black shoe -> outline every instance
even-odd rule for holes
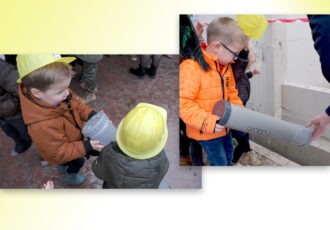
[[[16,151],[19,155],[20,154],[26,151],[31,147],[32,143],[32,141],[31,141],[29,142],[28,142],[23,145],[20,144],[18,147],[16,144],[15,149],[15,153]]]
[[[143,79],[145,74],[145,68],[140,66],[139,64],[139,68],[136,69],[132,68],[129,69],[129,72],[137,77],[141,79]]]
[[[145,70],[145,71],[150,77],[150,78],[154,79],[156,76],[157,66],[155,66],[151,65],[150,67]]]
[[[26,143],[24,147],[23,152],[27,151],[31,146],[32,144],[32,139],[30,142]]]

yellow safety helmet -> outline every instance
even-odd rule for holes
[[[244,31],[245,35],[254,39],[257,40],[263,35],[267,27],[268,23],[266,18],[262,15],[237,15],[237,22],[241,29]]]
[[[161,152],[165,145],[167,140],[168,134],[167,126],[166,122],[167,118],[167,113],[165,109],[161,107],[146,103],[139,103],[136,107],[129,112],[121,121],[118,127],[116,134],[116,139],[119,147],[124,153],[133,158],[138,159],[147,159],[155,156]]]
[[[22,83],[21,79],[25,76],[34,71],[44,66],[54,62],[60,62],[69,63],[75,60],[77,58],[71,57],[63,57],[63,59],[60,55],[56,54],[19,54],[16,59],[17,61],[17,67],[20,78],[17,81],[17,83]]]

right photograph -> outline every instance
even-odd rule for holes
[[[180,15],[180,58],[179,81],[180,145],[180,166],[330,166],[330,90],[330,15],[195,15]]]

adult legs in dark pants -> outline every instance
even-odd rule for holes
[[[186,166],[191,165],[191,159],[189,159],[189,155],[190,141],[186,134],[186,126],[184,122],[183,122],[180,117],[180,137],[179,141],[180,159],[180,165],[182,166]]]
[[[157,69],[159,65],[162,55],[141,55],[140,57],[141,59],[140,64],[141,66],[146,68],[146,72],[151,78],[155,78]],[[150,59],[152,60],[151,65],[148,69],[147,67],[148,63]]]
[[[202,149],[201,145],[195,140],[188,138],[186,134],[186,126],[184,122],[180,119],[180,161],[181,163],[181,159],[187,159],[190,152],[191,164],[194,166],[203,166],[203,162]],[[181,164],[184,165],[188,165],[189,163],[187,164]]]
[[[3,122],[0,123],[1,128],[2,128],[6,135],[12,138],[15,143],[15,147],[11,154],[12,156],[16,156],[21,153],[25,152],[31,146],[32,142],[32,141],[28,133],[27,127],[24,123],[23,118],[18,118],[20,119],[11,120]]]
[[[96,96],[95,93],[97,78],[97,63],[91,63],[84,61],[83,62],[83,75],[81,79],[82,84],[80,86],[86,90],[85,95],[82,96],[82,101],[86,104],[94,100],[96,100]]]
[[[190,152],[192,164],[194,166],[203,166],[204,164],[203,162],[202,147],[196,140],[190,139]]]
[[[129,69],[130,73],[141,79],[143,79],[146,72],[150,77],[151,78],[155,78],[158,66],[159,66],[162,55],[140,55],[140,60],[139,67],[135,69],[133,68],[131,68]],[[151,58],[151,65],[148,69],[147,67],[149,63],[149,62]]]
[[[96,99],[96,95],[95,94],[97,90],[96,88],[97,78],[97,67],[98,63],[102,60],[103,56],[104,55],[86,55],[80,54],[82,55],[76,55],[77,57],[83,61],[83,75],[80,80],[81,84],[80,84],[82,88],[86,90],[85,94],[81,97],[82,101],[86,104]]]
[[[237,163],[244,152],[248,152],[252,149],[250,149],[249,139],[249,135],[250,134],[235,130],[231,130],[232,134],[232,137],[235,138],[238,143],[238,144],[234,151],[232,163]]]
[[[186,134],[186,127],[184,122],[180,119],[180,151],[180,158],[184,158],[188,156],[189,154],[189,147],[190,143],[189,139]]]

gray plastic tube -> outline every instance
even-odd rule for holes
[[[116,141],[116,128],[109,120],[106,114],[102,112],[97,112],[94,116],[85,123],[82,130],[83,135],[88,137],[92,140],[96,140],[100,141],[100,144],[105,145],[106,145],[113,141]]]
[[[239,106],[231,104],[229,102],[221,100],[216,103],[212,113],[220,117],[220,119],[217,123],[228,128],[250,133],[271,138],[276,138],[284,141],[290,144],[294,144],[300,146],[306,147],[311,143],[312,131],[309,129],[300,125],[295,124],[284,121],[264,114],[249,110]]]

